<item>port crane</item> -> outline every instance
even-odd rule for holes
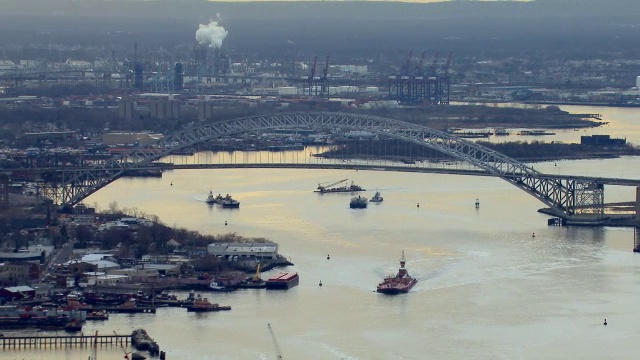
[[[273,344],[275,348],[276,354],[276,359],[279,360],[283,360],[283,357],[278,343],[274,333],[270,324],[268,322],[268,327]]]
[[[318,186],[317,190],[322,191],[344,182],[348,180],[349,179],[343,179],[326,185],[318,184]]]
[[[252,281],[255,282],[261,282],[262,280],[260,275],[260,271],[261,265],[262,264],[258,263],[255,275],[252,277]]]

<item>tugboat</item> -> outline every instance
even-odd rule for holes
[[[354,209],[367,208],[367,204],[368,204],[367,200],[365,197],[357,196],[358,197],[353,197],[350,202],[350,208]]]
[[[187,306],[187,312],[207,312],[218,311],[231,310],[231,306],[221,306],[216,303],[210,303],[207,298],[203,298],[199,294],[196,299],[192,305]]]
[[[404,256],[404,250],[402,256],[400,260],[400,267],[397,274],[394,276],[389,276],[384,279],[383,282],[379,283],[377,287],[377,292],[387,294],[396,294],[405,293],[409,292],[412,288],[417,282],[417,280],[409,275],[405,267],[406,262]]]
[[[209,205],[212,205],[216,203],[216,199],[213,194],[211,190],[205,202]]]
[[[240,204],[238,200],[233,199],[229,194],[225,194],[227,195],[223,198],[222,198],[220,202],[223,208],[239,208]]]
[[[379,203],[383,201],[383,197],[381,196],[380,192],[376,191],[375,195],[369,200],[370,202]]]
[[[225,285],[220,282],[216,280],[213,280],[209,285],[209,290],[213,291],[228,292],[233,291],[237,288],[234,287]]]

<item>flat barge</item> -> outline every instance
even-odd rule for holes
[[[299,275],[296,273],[287,272],[283,272],[273,276],[269,278],[266,282],[266,289],[278,289],[285,290],[295,286],[299,284]]]

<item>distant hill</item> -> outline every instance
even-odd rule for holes
[[[589,47],[614,51],[631,49],[640,45],[636,30],[640,24],[640,0],[540,0],[532,2],[487,1],[461,1],[420,4],[416,3],[349,1],[293,2],[210,2],[199,0],[126,1],[122,0],[2,0],[0,15],[0,45],[11,43],[37,43],[126,44],[138,43],[156,46],[193,45],[196,27],[220,14],[222,25],[230,32],[223,46],[243,51],[282,52],[294,47],[299,50],[323,52],[350,51],[368,53],[385,50],[432,49],[474,53],[497,49],[577,48]]]

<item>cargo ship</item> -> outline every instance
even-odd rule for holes
[[[299,277],[297,273],[285,272],[273,276],[269,278],[266,282],[266,289],[282,289],[286,290],[299,284]]]
[[[409,292],[412,288],[417,282],[417,280],[409,275],[407,270],[405,267],[406,262],[404,256],[404,250],[402,256],[400,260],[400,267],[397,274],[394,276],[389,276],[384,279],[383,282],[379,283],[377,287],[377,292],[387,294],[396,294],[405,293]]]

